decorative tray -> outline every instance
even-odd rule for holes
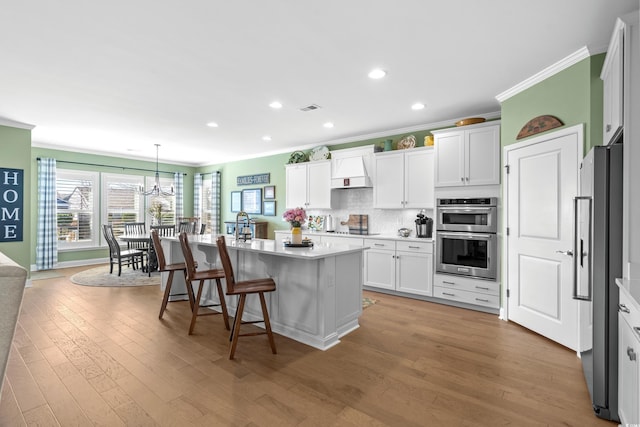
[[[299,244],[295,244],[290,242],[285,242],[283,243],[284,247],[313,247],[314,245],[312,241],[303,241],[303,242]]]

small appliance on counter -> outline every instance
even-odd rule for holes
[[[332,215],[328,215],[325,217],[324,226],[324,230],[327,232],[335,232],[334,223]]]
[[[421,238],[432,238],[433,223],[433,219],[426,217],[424,210],[421,210],[417,215],[417,219],[415,220],[416,228],[416,237]]]

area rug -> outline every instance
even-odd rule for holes
[[[372,305],[377,303],[377,300],[376,300],[372,298],[364,297],[362,301],[362,308],[365,309]]]
[[[72,282],[79,285],[90,286],[115,287],[148,286],[160,285],[160,277],[159,273],[152,273],[150,277],[145,273],[140,270],[134,270],[128,267],[123,267],[121,276],[117,276],[117,266],[114,266],[114,270],[113,274],[109,274],[109,265],[89,269],[75,274],[70,279]]]

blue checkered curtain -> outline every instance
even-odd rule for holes
[[[56,182],[56,160],[52,158],[41,158],[38,162],[38,216],[37,231],[36,254],[36,264],[37,270],[53,269],[57,263],[57,215],[56,211],[57,207]]]
[[[183,208],[183,196],[184,192],[183,187],[183,174],[176,172],[174,175],[175,197],[175,219],[184,217]]]
[[[212,234],[220,234],[221,203],[221,175],[220,170],[212,173],[212,187],[211,195],[212,199],[211,208],[211,226]]]
[[[201,205],[202,181],[202,175],[197,172],[194,176],[194,209],[193,207],[194,216],[200,216],[203,220],[204,216],[201,213],[202,206]]]

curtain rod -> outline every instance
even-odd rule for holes
[[[94,163],[76,162],[74,161],[56,160],[57,163],[64,163],[82,165],[93,166],[113,168],[125,170],[125,169],[149,172],[156,172],[156,170],[147,169],[141,168],[127,167],[111,165],[98,164]],[[166,171],[162,171],[158,170],[157,172],[162,173],[173,174],[176,172]],[[41,160],[41,158],[37,156],[37,160]],[[187,176],[187,173],[183,173],[183,176]]]
[[[215,172],[215,174],[219,174],[222,172],[218,171],[212,171],[214,172],[210,172],[200,173],[200,175],[213,175]]]

